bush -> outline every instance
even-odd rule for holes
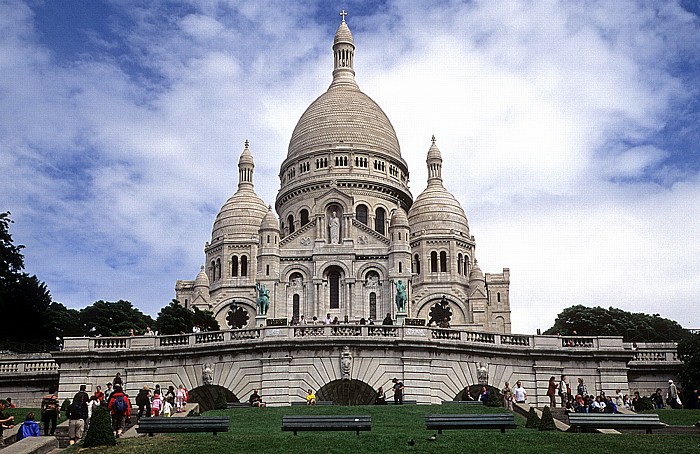
[[[109,411],[105,406],[102,405],[95,408],[93,411],[88,431],[85,437],[83,444],[84,447],[111,446],[116,446],[116,439],[112,430],[111,417]]]
[[[65,399],[62,404],[60,410],[63,414],[64,413],[67,411],[71,404],[71,400],[69,399]]]
[[[646,396],[643,397],[641,397],[639,403],[634,407],[635,411],[639,411],[652,410],[656,409],[650,397]]]
[[[542,416],[540,421],[539,430],[542,431],[556,430],[556,426],[549,406],[545,406],[542,412]]]
[[[526,426],[524,427],[533,429],[537,428],[537,430],[540,426],[540,419],[537,415],[535,411],[534,407],[531,407],[527,417]]]
[[[214,407],[216,409],[227,409],[227,397],[224,391],[222,390],[216,389],[217,393],[215,398]]]

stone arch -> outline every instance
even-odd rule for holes
[[[292,276],[296,273],[300,274],[304,282],[309,282],[309,273],[307,269],[298,266],[297,264],[293,264],[286,268],[280,275],[285,277],[283,282],[287,282],[287,283],[291,282]]]
[[[215,409],[225,409],[227,403],[231,402],[236,403],[240,402],[238,397],[231,390],[219,385],[203,385],[188,391],[189,395],[189,402],[198,403],[200,412],[209,411]]]
[[[473,384],[464,388],[454,396],[453,400],[457,401],[474,400],[478,400],[480,394],[484,385],[485,385],[490,394],[488,406],[500,406],[502,396],[499,389],[489,384],[483,385],[481,384]]]
[[[375,397],[375,390],[369,385],[363,381],[354,379],[346,380],[337,379],[330,382],[321,387],[316,393],[318,401],[332,401],[336,405],[342,405],[346,406],[355,405],[373,405]]]
[[[361,266],[358,270],[356,274],[356,279],[360,281],[364,281],[366,277],[367,272],[371,270],[378,271],[380,278],[380,280],[384,280],[387,275],[388,277],[388,270],[381,264],[377,262],[372,263],[366,263]]]
[[[342,270],[344,277],[351,276],[350,270],[346,264],[340,261],[334,260],[324,263],[319,272],[320,276],[325,276],[330,268],[336,266],[334,267],[338,267]]]

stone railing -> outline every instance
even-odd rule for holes
[[[651,363],[676,363],[680,364],[677,353],[677,348],[676,344],[672,342],[658,343],[648,343],[624,343],[624,348],[632,351],[634,356],[633,355],[632,363],[638,364]]]
[[[50,373],[54,373],[58,371],[58,364],[52,359],[47,359],[43,360],[23,361],[0,362],[0,374],[27,374]]]
[[[64,350],[110,351],[115,350],[148,349],[162,349],[199,346],[208,344],[227,345],[269,339],[277,341],[282,339],[319,338],[337,339],[342,338],[386,338],[424,342],[431,342],[478,345],[490,345],[516,349],[527,348],[566,351],[571,349],[582,350],[634,350],[629,344],[623,344],[621,337],[559,336],[546,336],[507,334],[457,329],[416,326],[335,324],[333,325],[277,326],[247,329],[160,336],[145,336],[102,338],[64,338]],[[661,361],[662,356],[671,361],[675,360],[675,344],[645,344],[635,357],[635,361]]]

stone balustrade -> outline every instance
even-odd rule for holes
[[[46,359],[44,360],[22,361],[7,361],[7,362],[0,360],[0,374],[31,374],[33,375],[43,373],[55,374],[58,370],[58,364],[52,359]]]
[[[633,358],[630,364],[657,363],[679,363],[677,352],[676,344],[672,342],[656,343],[651,343],[642,342],[638,343],[623,343],[624,348],[633,351]]]

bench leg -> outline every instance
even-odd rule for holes
[[[295,436],[297,435],[297,431],[295,431],[293,432]]]
[[[153,432],[149,432],[148,435],[149,437],[153,437],[154,435],[154,433]]]
[[[505,431],[506,433],[505,428],[501,427],[503,428],[500,428],[501,433],[505,433]]]
[[[360,432],[359,430],[356,430],[356,435],[359,436]]]
[[[646,429],[646,434],[652,434],[652,429]]]

